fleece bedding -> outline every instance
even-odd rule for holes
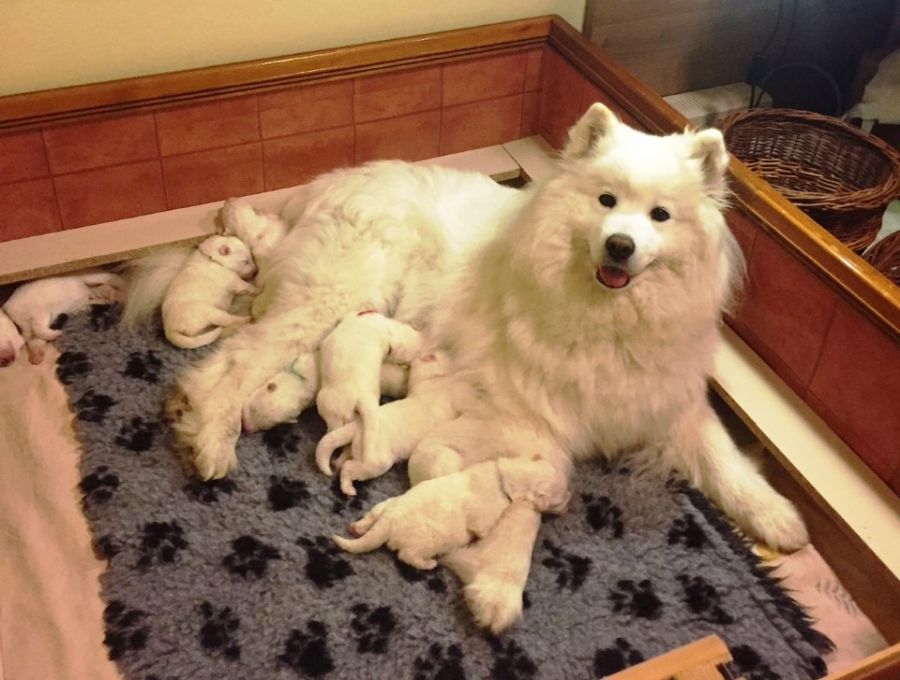
[[[575,500],[568,515],[544,522],[536,545],[522,624],[496,638],[473,626],[454,577],[444,569],[423,573],[400,564],[387,550],[356,557],[341,553],[328,539],[379,500],[403,492],[407,485],[402,467],[362,486],[357,499],[343,497],[332,481],[315,470],[311,451],[325,428],[312,412],[298,422],[239,439],[240,468],[226,480],[201,484],[180,463],[162,419],[162,405],[178,369],[205,353],[176,350],[166,343],[159,329],[133,334],[116,326],[116,308],[97,307],[67,323],[56,371],[67,390],[83,452],[79,487],[97,552],[109,562],[101,580],[106,649],[126,679],[351,677],[470,678],[569,678],[603,676],[712,632],[728,642],[739,670],[751,680],[818,677],[826,671],[820,653],[830,645],[705,498],[681,484],[634,476],[622,467],[587,465],[577,471]]]

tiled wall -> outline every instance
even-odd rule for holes
[[[327,170],[379,158],[423,159],[505,142],[536,133],[543,50],[535,48],[516,52],[356,78],[298,86],[177,107],[147,110],[18,133],[0,134],[0,241],[98,223],[300,184]]]

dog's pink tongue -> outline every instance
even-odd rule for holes
[[[597,271],[596,276],[599,281],[608,287],[616,289],[623,287],[629,282],[630,278],[627,272],[617,267],[601,266]]]

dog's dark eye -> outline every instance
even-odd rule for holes
[[[600,195],[598,199],[601,205],[608,208],[613,208],[618,203],[614,195],[607,193],[603,193],[605,194]]]
[[[670,217],[670,213],[661,207],[657,207],[650,211],[650,216],[654,221],[661,222],[667,221]]]

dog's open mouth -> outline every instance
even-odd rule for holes
[[[608,288],[617,289],[625,287],[630,281],[631,277],[625,270],[618,267],[606,265],[601,265],[596,271],[595,277],[597,281]]]

